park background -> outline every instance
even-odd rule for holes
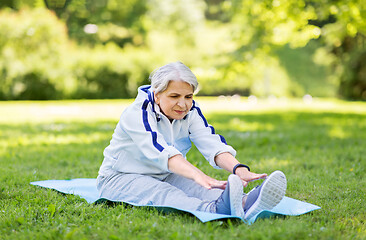
[[[366,239],[365,214],[366,182],[366,126],[365,1],[357,0],[160,0],[0,0],[0,239],[262,239]],[[55,191],[31,186],[30,182],[51,179],[95,178],[103,158],[103,150],[108,145],[121,113],[134,99],[138,85],[147,84],[149,73],[159,66],[178,60],[184,62],[197,75],[201,89],[196,97],[208,121],[237,151],[237,158],[256,172],[270,172],[279,169],[286,174],[288,181],[287,196],[318,205],[322,209],[296,217],[277,217],[273,219],[262,219],[251,225],[232,220],[203,223],[190,215],[181,213],[162,213],[155,209],[131,207],[125,204],[89,204],[78,196],[60,194]],[[213,169],[194,146],[186,157],[204,172],[217,179],[226,179],[230,173]],[[259,182],[253,182],[243,191],[247,192]]]
[[[354,100],[366,100],[366,39],[365,2],[360,0],[334,1],[327,0],[317,1],[292,1],[189,0],[185,1],[177,0],[101,0],[95,1],[73,0],[1,0],[0,8],[0,100],[31,100],[97,98],[130,98],[135,96],[137,87],[148,82],[149,73],[156,68],[170,62],[179,60],[189,66],[197,76],[201,85],[200,95],[233,95],[265,97],[302,97],[307,94],[318,97],[337,97]]]

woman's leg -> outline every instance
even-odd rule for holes
[[[220,189],[213,189],[209,190],[198,184],[194,181],[173,173],[169,175],[168,176],[164,181],[172,185],[181,190],[188,196],[198,198],[202,200],[209,201],[217,200],[224,190]]]
[[[180,209],[191,210],[204,211],[208,212],[212,211],[212,203],[208,200],[202,200],[196,197],[187,195],[185,192],[169,183],[161,181],[155,178],[149,176],[136,174],[128,174],[116,172],[111,172],[110,175],[103,177],[98,177],[98,188],[100,193],[100,197],[113,201],[120,201],[140,205],[151,205],[175,207]]]
[[[189,196],[198,198],[204,201],[209,201],[209,205],[208,207],[210,212],[238,216],[242,218],[244,217],[244,212],[242,203],[244,194],[242,182],[238,176],[234,175],[230,175],[228,179],[228,183],[225,190],[217,189],[207,189],[194,182],[194,181],[180,176],[176,174],[171,174],[163,181],[165,181],[178,188],[184,192]]]

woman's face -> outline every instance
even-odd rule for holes
[[[191,108],[193,99],[193,87],[189,84],[183,81],[170,81],[166,90],[162,92],[156,93],[155,92],[154,97],[155,101],[159,106],[164,115],[168,117],[170,120],[177,119],[175,120],[183,119],[188,112]]]

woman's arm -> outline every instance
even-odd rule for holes
[[[195,182],[208,189],[214,188],[218,188],[225,189],[227,182],[228,181],[219,181],[208,176],[189,162],[181,155],[176,155],[168,159],[168,167],[170,171],[177,174],[187,178],[195,181]]]
[[[226,170],[232,173],[234,166],[240,163],[236,158],[229,153],[228,152],[224,152],[224,153],[219,154],[215,157],[215,161],[217,165]],[[245,186],[249,183],[248,182],[264,178],[268,175],[266,174],[257,174],[249,171],[247,168],[243,167],[238,167],[240,168],[237,168],[234,174],[238,175],[242,180],[243,181],[243,185]]]

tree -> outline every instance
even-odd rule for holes
[[[288,44],[293,48],[305,46],[311,39],[319,39],[323,44],[325,50],[328,54],[333,55],[334,61],[332,63],[336,74],[340,74],[340,93],[344,97],[352,99],[361,99],[366,100],[366,85],[365,68],[363,62],[365,62],[366,20],[366,5],[365,1],[359,0],[339,1],[329,0],[314,1],[304,0],[233,0],[230,8],[227,8],[231,16],[231,20],[235,25],[233,33],[235,40],[239,43],[236,51],[232,54],[234,62],[233,65],[237,62],[245,61],[247,56],[264,54],[269,55],[278,46],[282,46]]]
[[[42,99],[58,99],[65,91],[65,86],[68,80],[68,72],[63,70],[62,66],[67,42],[67,35],[65,26],[57,18],[52,12],[40,8],[35,10],[23,10],[16,12],[9,10],[0,12],[0,99],[21,99],[25,100]]]

